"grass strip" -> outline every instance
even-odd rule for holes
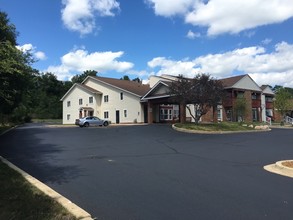
[[[77,219],[58,203],[48,196],[43,193],[26,181],[23,176],[0,161],[0,219],[5,219],[16,220],[20,219],[25,220],[49,220],[53,219],[60,220],[73,220]]]

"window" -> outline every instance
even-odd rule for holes
[[[256,108],[252,108],[252,117],[253,121],[258,121],[258,112]]]
[[[79,99],[79,105],[82,105],[83,104],[83,100],[81,99]]]
[[[266,102],[273,102],[273,97],[270,97],[266,96],[265,98]]]
[[[93,103],[93,97],[89,97],[89,103]]]
[[[70,120],[70,114],[67,114],[67,120]]]
[[[257,98],[257,94],[256,93],[252,93],[251,99],[252,98],[254,100],[258,99]]]
[[[70,107],[71,106],[71,102],[69,101],[67,101],[67,107]]]
[[[161,121],[166,120],[172,120],[172,109],[160,109],[160,120],[163,120]]]
[[[127,110],[124,110],[124,116],[126,119],[127,115]]]
[[[226,111],[226,115],[227,121],[232,121],[233,114],[232,109],[227,109]]]
[[[108,95],[105,95],[104,98],[104,102],[109,102],[109,98]]]
[[[109,113],[110,112],[106,111],[104,113],[104,118],[107,119],[109,118]]]
[[[237,98],[244,98],[244,92],[239,91],[237,94]]]
[[[121,92],[120,95],[120,100],[123,100],[123,92]]]

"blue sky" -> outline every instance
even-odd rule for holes
[[[33,67],[43,72],[52,72],[61,80],[68,80],[73,76],[87,70],[97,70],[100,76],[119,78],[126,74],[131,78],[139,77],[146,82],[150,75],[157,75],[168,74],[175,75],[182,74],[189,77],[193,77],[198,73],[208,73],[215,78],[222,78],[247,73],[259,84],[281,85],[293,88],[293,0],[275,0],[271,1],[255,0],[238,1],[232,0],[132,0],[52,0],[48,1],[30,0],[0,0],[0,10],[6,12],[19,33],[18,42],[20,50],[30,50],[38,60]]]

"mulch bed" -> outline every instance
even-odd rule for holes
[[[293,161],[286,161],[281,163],[283,164],[281,165],[291,168],[293,168]]]

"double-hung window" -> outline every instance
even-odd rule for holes
[[[104,97],[104,102],[109,102],[109,97],[110,96],[106,95]]]

